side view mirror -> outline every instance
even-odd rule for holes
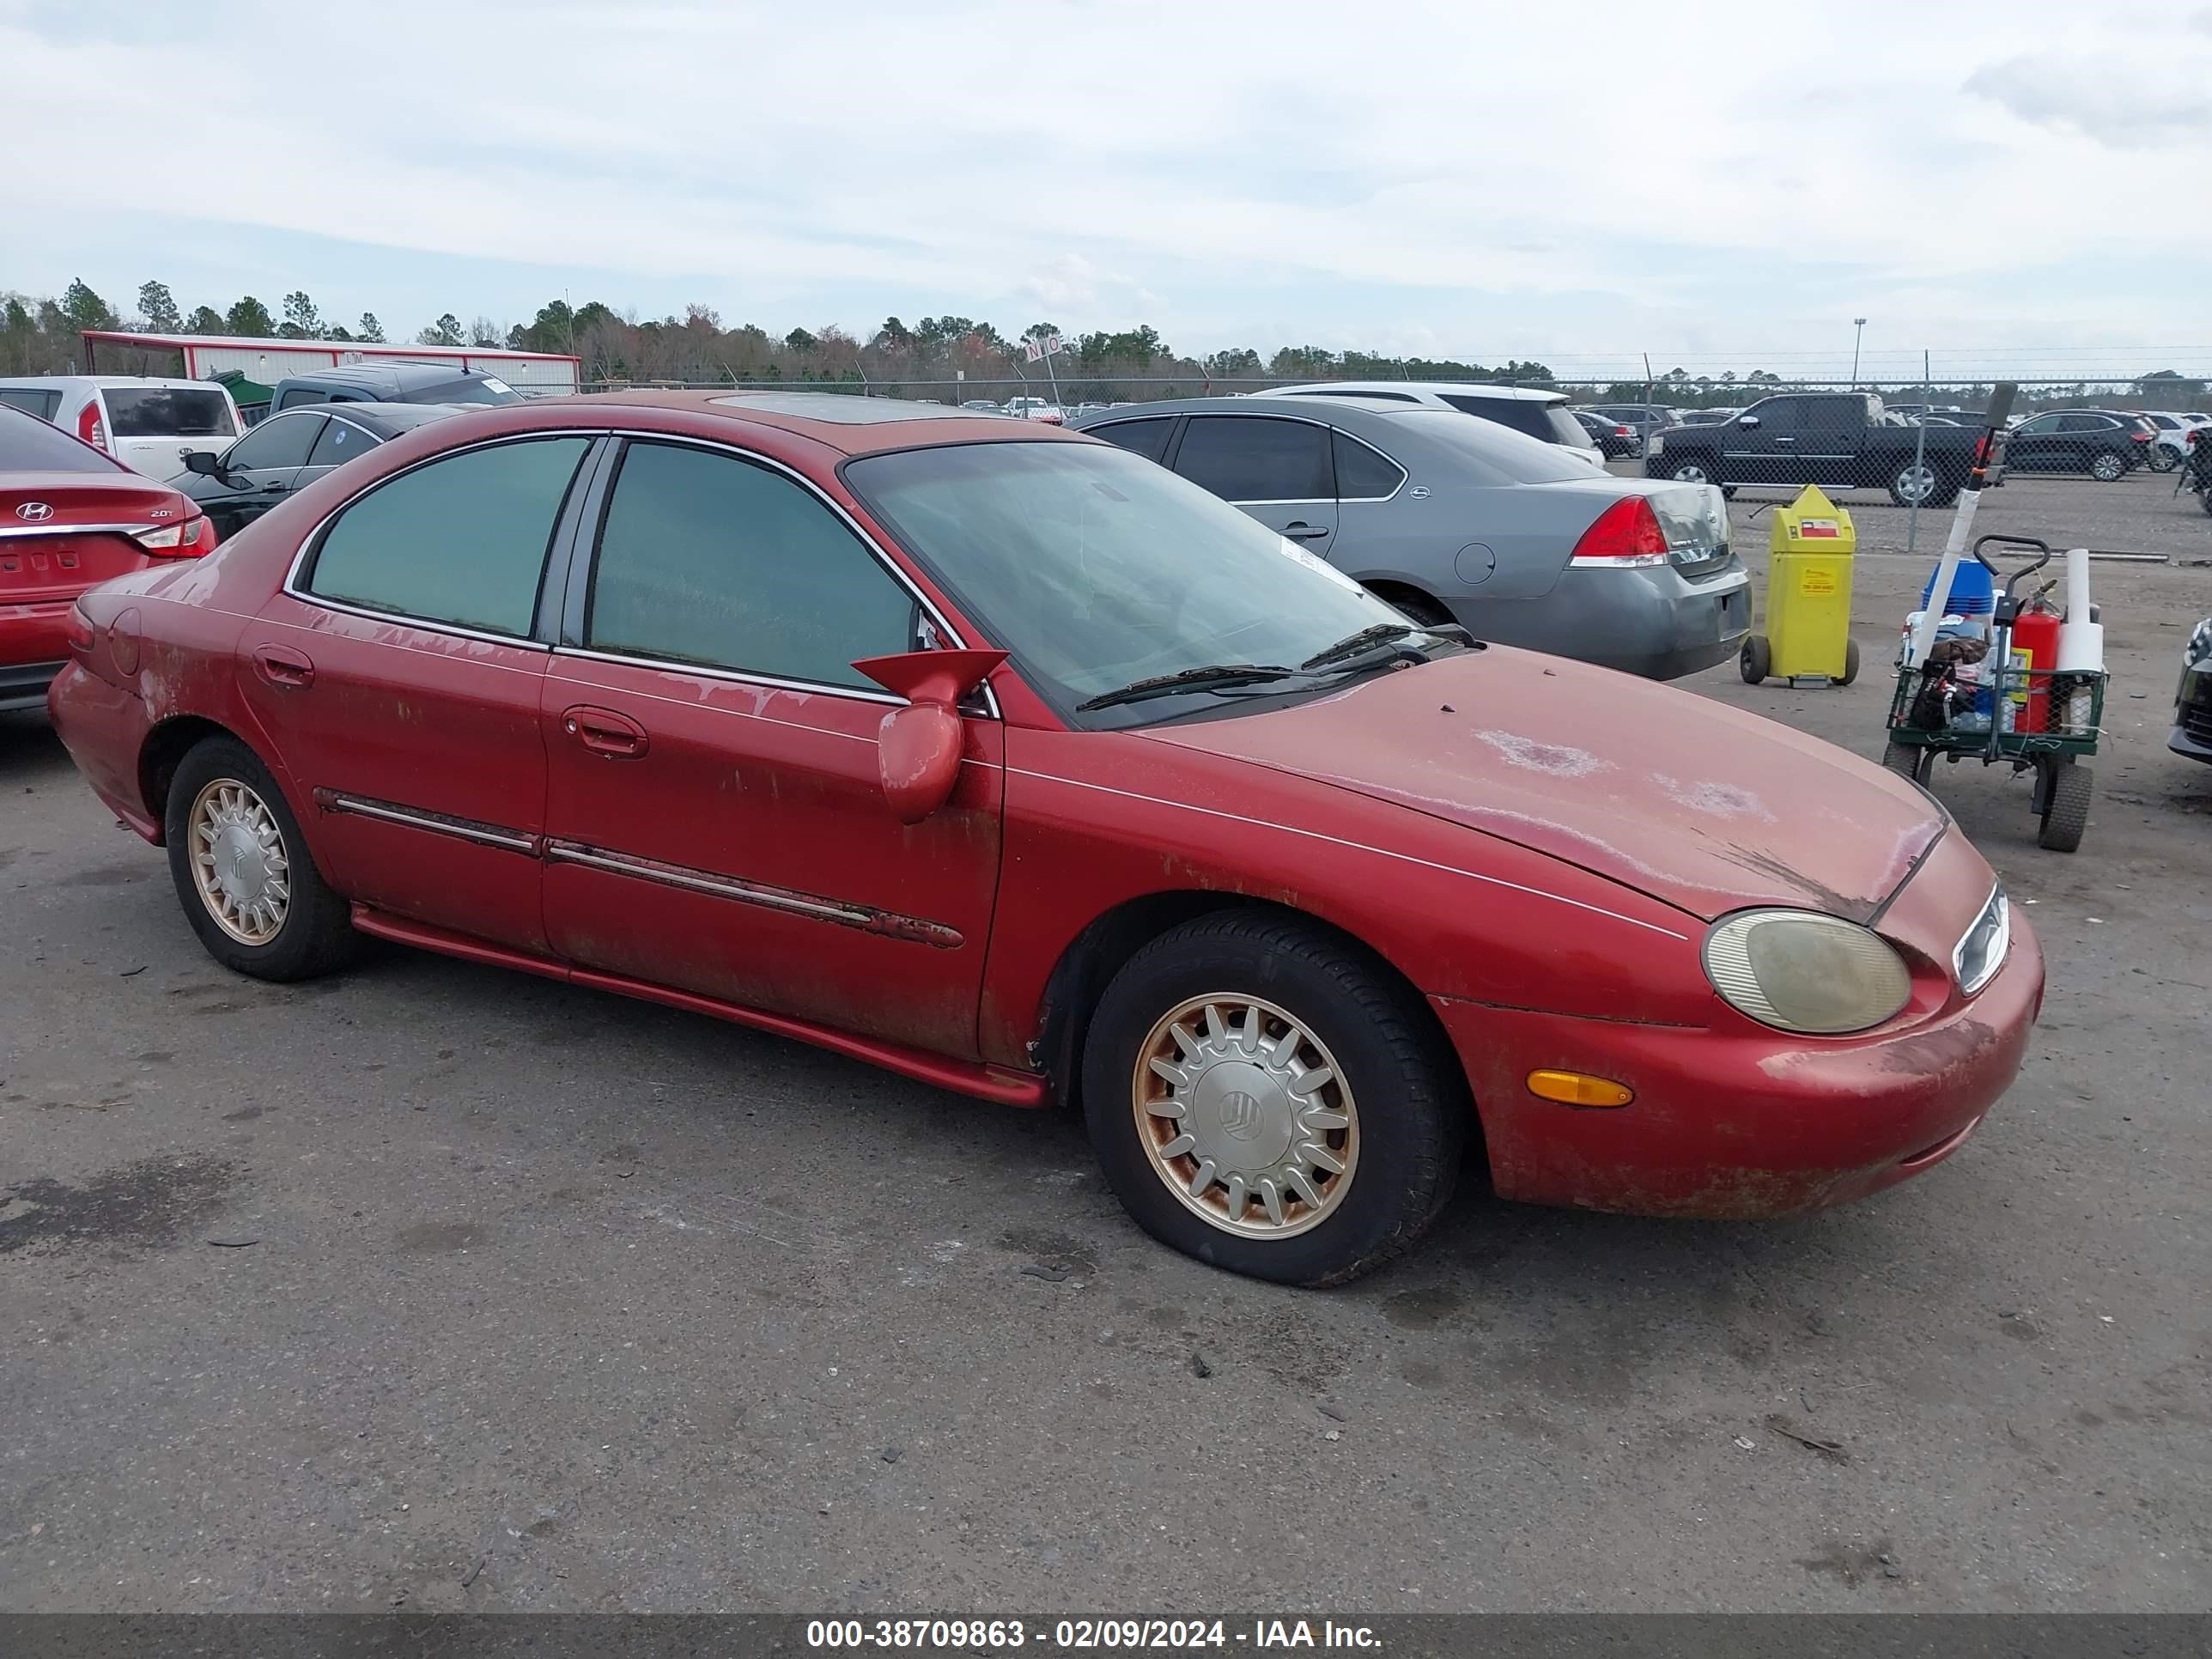
[[[1761,423],[1760,416],[1747,414],[1737,417],[1737,424],[1741,428],[1751,428],[1759,427]]]
[[[185,471],[196,475],[219,478],[224,474],[221,454],[213,452],[194,451],[185,456]]]
[[[1006,659],[1006,652],[995,649],[921,651],[858,660],[851,665],[908,702],[884,717],[878,732],[879,772],[886,800],[903,823],[922,822],[945,803],[958,779],[963,733],[956,705]]]

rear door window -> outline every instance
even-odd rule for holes
[[[1241,503],[1334,500],[1336,494],[1328,428],[1305,421],[1264,417],[1198,415],[1190,416],[1177,453],[1175,471],[1223,499]]]
[[[329,418],[308,456],[307,465],[319,468],[336,466],[368,451],[382,441],[345,419]]]
[[[1379,500],[1391,495],[1404,478],[1404,471],[1393,461],[1373,448],[1339,430],[1331,432],[1337,488],[1340,501]]]
[[[515,441],[461,452],[403,472],[356,501],[337,516],[322,538],[304,584],[308,593],[367,609],[514,637],[528,636],[550,544],[574,476],[592,440],[565,436]]]
[[[108,412],[108,434],[113,438],[236,437],[229,399],[222,391],[191,388],[103,387],[100,395]]]
[[[57,390],[43,390],[29,388],[0,387],[0,403],[21,410],[41,419],[52,422],[59,404],[61,393]]]
[[[1088,434],[1100,437],[1156,462],[1162,460],[1175,422],[1172,416],[1116,422],[1084,428]]]

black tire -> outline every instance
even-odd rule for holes
[[[2212,487],[2208,487],[2199,494],[2200,504],[2208,514],[2212,514]]]
[[[1441,627],[1451,625],[1454,620],[1449,612],[1441,604],[1427,596],[1417,593],[1386,597],[1386,602],[1391,604],[1412,621],[1424,627]]]
[[[1860,653],[1856,640],[1847,638],[1843,672],[1835,683],[1840,686],[1848,686],[1855,681],[1860,667]]]
[[[2088,469],[2090,477],[2102,483],[2118,482],[2130,470],[2126,458],[2116,451],[2106,450],[2099,453],[2091,459]]]
[[[2153,444],[2146,464],[2154,472],[2165,473],[2176,470],[2182,463],[2179,453],[2165,444]]]
[[[1763,683],[1770,675],[1771,665],[1771,645],[1765,636],[1752,633],[1747,636],[1739,655],[1739,672],[1746,684],[1756,685]]]
[[[224,737],[207,738],[188,751],[172,780],[165,814],[165,836],[173,883],[188,921],[212,957],[234,971],[269,981],[292,981],[319,976],[344,963],[359,946],[347,902],[324,881],[295,818],[266,767],[242,742]],[[289,899],[280,923],[267,939],[255,943],[234,936],[216,916],[200,890],[192,869],[193,814],[204,793],[227,782],[249,790],[272,821],[289,888]]]
[[[2077,850],[2087,826],[2094,783],[2091,767],[2071,763],[2055,766],[2051,780],[2046,806],[2039,823],[2038,844],[2045,849],[2071,853]]]
[[[1686,459],[1678,460],[1671,458],[1664,464],[1667,469],[1665,475],[1671,482],[1719,483],[1717,464],[1704,456],[1693,455]]]
[[[1922,751],[1917,746],[1898,744],[1893,741],[1886,744],[1881,763],[1886,769],[1908,777],[1916,777]]]
[[[1445,1206],[1455,1181],[1472,1109],[1457,1062],[1382,967],[1361,950],[1295,918],[1231,910],[1186,922],[1141,948],[1115,975],[1097,1005],[1084,1048],[1083,1097],[1089,1134],[1109,1182],[1133,1218],[1156,1239],[1210,1265],[1264,1279],[1310,1287],[1341,1283],[1371,1271],[1412,1246]],[[1188,1000],[1217,994],[1233,1006],[1237,997],[1258,997],[1293,1016],[1327,1048],[1354,1101],[1358,1147],[1341,1195],[1317,1224],[1285,1237],[1256,1237],[1204,1218],[1170,1188],[1142,1142],[1133,1091],[1141,1048],[1158,1022]]]

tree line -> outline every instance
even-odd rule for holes
[[[727,326],[714,307],[692,304],[682,314],[647,319],[595,300],[576,307],[556,298],[526,323],[502,324],[481,314],[466,325],[447,312],[413,335],[416,343],[577,356],[586,383],[802,384],[860,391],[879,385],[943,400],[1026,390],[1077,402],[1190,395],[1222,386],[1310,380],[1471,380],[1557,386],[1595,401],[1656,401],[1683,407],[1736,405],[1800,382],[1765,369],[1697,375],[1680,365],[1645,380],[1561,379],[1543,362],[1511,360],[1496,365],[1302,345],[1281,347],[1264,357],[1256,348],[1231,348],[1196,356],[1176,352],[1153,327],[1080,332],[1038,320],[1010,337],[989,322],[957,315],[925,316],[910,325],[892,315],[864,337],[835,325],[775,333],[752,322]],[[327,320],[304,289],[284,294],[275,313],[258,297],[244,295],[222,310],[201,303],[185,313],[166,283],[151,279],[139,286],[134,314],[126,318],[80,278],[54,299],[0,293],[0,374],[64,373],[82,364],[86,329],[386,344],[386,328],[372,312],[349,325]],[[2203,395],[2205,383],[2167,368],[2133,381],[2130,391],[2179,405]],[[1987,387],[1953,386],[1889,389],[1891,398],[1979,404]],[[116,360],[134,373],[176,373],[175,353],[163,364],[150,352]],[[1059,335],[1064,348],[1048,362],[1029,361],[1026,343]],[[2096,387],[2076,386],[2044,397],[2097,397]]]

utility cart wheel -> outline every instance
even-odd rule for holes
[[[1771,672],[1771,659],[1770,643],[1765,636],[1753,634],[1747,636],[1740,654],[1740,671],[1745,683],[1756,685],[1765,681]]]
[[[1860,664],[1859,648],[1855,639],[1847,639],[1843,672],[1835,683],[1839,686],[1849,686],[1856,679]]]
[[[1932,771],[1936,753],[1934,749],[1890,742],[1886,745],[1881,763],[1885,767],[1923,785]]]
[[[2086,829],[2093,789],[2092,770],[2088,766],[2069,763],[2053,763],[2046,784],[2046,804],[2042,815],[2038,839],[2040,848],[2069,853],[2077,850]]]

